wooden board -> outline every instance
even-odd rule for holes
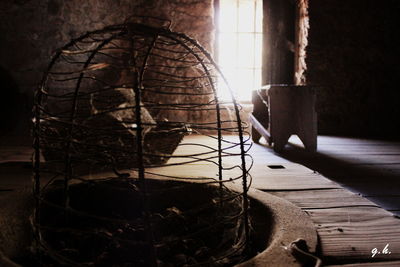
[[[393,267],[400,266],[400,261],[382,261],[380,262],[359,263],[351,264],[337,265],[325,265],[325,267]]]
[[[267,141],[268,142],[272,141],[271,139],[271,135],[265,127],[251,114],[250,113],[249,118],[250,122],[253,128],[255,128],[261,136],[265,138]]]
[[[385,210],[386,209],[389,211],[396,211],[400,210],[400,197],[399,195],[397,196],[383,196],[367,197],[367,199],[368,199],[375,203],[380,204],[385,206]]]
[[[319,136],[318,139],[318,144],[322,146],[333,146],[335,147],[339,145],[352,146],[356,146],[354,145],[360,146],[364,145],[369,146],[373,145],[380,146],[396,146],[400,147],[400,142],[398,141],[388,141],[382,140],[366,139],[354,137],[349,137],[329,136]],[[290,140],[291,142],[296,143],[301,143],[301,141],[296,136],[292,136]]]
[[[400,164],[400,155],[396,154],[387,155],[383,154],[365,154],[367,153],[359,154],[353,154],[352,155],[350,151],[347,153],[344,152],[340,154],[336,154],[330,153],[331,158],[337,158],[341,160],[346,160],[348,164],[355,165],[361,165],[361,164],[365,165],[392,164],[390,165],[396,164]]]
[[[345,208],[328,209],[306,210],[315,224],[321,241],[321,251],[325,258],[332,258],[336,260],[363,260],[371,258],[371,250],[375,248],[382,250],[388,243],[391,254],[387,255],[379,254],[373,258],[384,260],[400,260],[400,220],[394,217],[388,212],[380,208],[370,207],[343,207]]]
[[[329,188],[340,188],[340,186],[317,173],[301,165],[293,163],[280,164],[285,168],[283,169],[272,169],[267,166],[269,165],[258,165],[256,164],[250,172],[253,178],[253,187],[262,190],[295,190]]]
[[[296,191],[270,192],[270,193],[283,198],[290,201],[303,209],[325,209],[343,207],[372,206],[377,207],[377,205],[366,199],[361,197],[356,194],[344,189],[328,189],[326,190],[314,190]]]
[[[399,194],[400,183],[398,182],[389,184],[391,185],[385,184],[369,184],[369,180],[365,180],[363,185],[362,181],[358,182],[353,182],[344,184],[344,188],[345,187],[353,191],[355,191],[360,192],[360,193],[363,197],[367,197],[372,196],[376,197],[377,199],[380,198],[382,202],[386,202],[388,200],[390,201],[395,199],[391,199],[392,196],[398,196]]]
[[[382,207],[399,215],[400,205],[400,143],[396,142],[376,140],[342,137],[318,136],[319,151],[315,154],[305,153],[303,149],[299,149],[290,145],[282,156],[289,160],[305,165],[311,169],[317,170],[330,179],[337,182],[342,186],[350,190],[361,193],[364,196],[371,196],[370,200]],[[301,146],[301,142],[296,136],[292,136],[290,141],[297,146]]]

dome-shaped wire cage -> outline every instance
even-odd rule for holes
[[[34,111],[34,193],[36,204],[32,222],[36,249],[42,256],[40,261],[68,265],[128,266],[231,265],[245,260],[249,245],[250,223],[247,193],[250,182],[249,170],[251,159],[247,152],[251,145],[240,115],[240,108],[233,96],[230,102],[220,102],[215,86],[225,80],[208,52],[194,40],[184,34],[174,32],[165,27],[157,27],[139,23],[125,23],[86,33],[68,43],[55,54],[36,93]]]

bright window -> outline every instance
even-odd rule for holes
[[[226,77],[238,100],[243,101],[247,101],[251,100],[251,90],[261,87],[262,29],[262,0],[219,0],[219,14],[217,31],[218,53],[217,59],[223,73]],[[219,82],[219,95],[222,100],[230,98],[230,95],[225,87]]]

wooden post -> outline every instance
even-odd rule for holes
[[[263,0],[263,10],[264,14],[263,19],[263,55],[262,78],[262,84],[294,84],[294,55],[296,6],[296,1],[286,0]]]

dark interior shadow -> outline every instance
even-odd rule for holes
[[[10,73],[1,67],[0,68],[0,80],[1,84],[0,92],[2,97],[0,99],[0,134],[11,130],[15,128],[18,120],[17,120],[20,110],[18,107],[19,89],[16,82],[12,77]]]
[[[0,84],[1,82],[0,91],[0,136],[28,136],[29,134],[30,121],[32,105],[27,93],[21,92],[20,88],[17,82],[12,75],[8,70],[0,66]]]
[[[4,162],[0,163],[0,192],[6,192],[18,190],[32,186],[32,174],[33,170],[31,162],[14,162]]]

